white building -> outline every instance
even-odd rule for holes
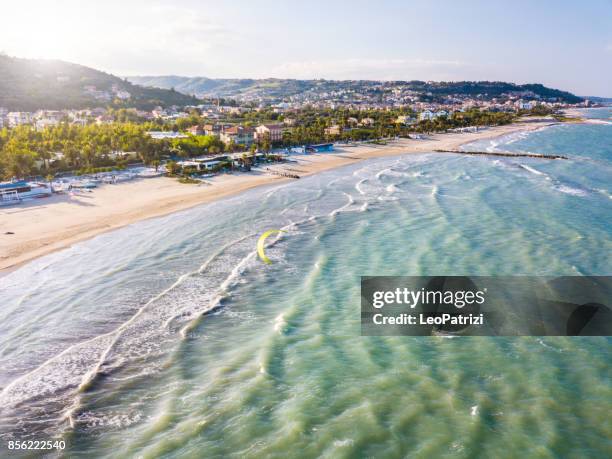
[[[9,127],[14,127],[25,124],[29,124],[32,120],[32,114],[29,112],[9,112],[6,117],[7,117]]]
[[[179,132],[169,131],[148,131],[147,133],[151,138],[156,139],[169,139],[186,138],[189,137],[185,134]]]
[[[411,125],[415,123],[416,121],[416,119],[408,115],[401,115],[397,117],[396,123],[397,123],[405,125]]]
[[[371,126],[375,124],[375,120],[372,118],[363,118],[360,123],[363,126]]]
[[[440,110],[436,112],[433,112],[429,110],[426,110],[420,113],[419,114],[419,119],[420,121],[427,120],[433,120],[439,117],[446,116],[448,116],[448,112],[444,110]]]
[[[129,92],[122,90],[120,90],[115,93],[115,95],[116,97],[121,100],[126,100],[131,98],[131,94]]]
[[[419,113],[418,118],[420,121],[427,120],[432,120],[435,118],[435,114],[429,110],[426,110]]]
[[[36,130],[43,130],[46,128],[56,126],[60,123],[59,122],[58,120],[54,118],[43,118],[36,120],[35,123]]]

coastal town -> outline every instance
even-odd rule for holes
[[[242,192],[251,188],[299,178],[371,158],[427,152],[458,152],[459,145],[482,138],[490,138],[519,130],[526,131],[561,122],[577,120],[566,116],[571,110],[594,106],[598,103],[554,90],[543,91],[544,95],[530,90],[499,92],[499,83],[492,86],[500,94],[479,93],[468,96],[463,86],[460,93],[444,96],[388,90],[389,83],[378,83],[386,90],[356,92],[346,88],[278,97],[274,96],[219,98],[188,105],[157,105],[147,108],[120,84],[103,90],[88,84],[82,91],[92,108],[61,108],[18,111],[0,108],[0,206],[3,215],[0,269],[7,268],[99,233],[146,218],[158,216]],[[31,218],[41,223],[35,228],[26,224]],[[19,217],[21,209],[30,216],[27,221]],[[362,86],[376,88],[375,83],[361,82]]]
[[[244,117],[248,113],[271,112],[287,128],[295,125],[292,114],[308,109],[331,110],[346,110],[364,113],[371,111],[399,111],[407,113],[396,118],[396,123],[409,124],[476,109],[484,111],[512,113],[531,110],[537,107],[555,110],[576,106],[591,107],[598,105],[587,99],[574,103],[569,103],[558,97],[543,97],[530,90],[506,92],[494,97],[480,93],[475,95],[453,94],[443,97],[436,97],[430,92],[424,94],[398,86],[390,86],[383,81],[360,93],[354,89],[340,89],[319,92],[310,90],[304,93],[282,97],[259,96],[255,99],[251,96],[223,99],[224,105],[220,99],[197,105],[180,107],[175,105],[166,107],[158,106],[151,110],[133,109],[129,111],[132,118],[152,122],[171,123],[187,118],[195,111],[210,123],[208,128],[194,129],[193,135],[202,133],[218,135],[228,127],[214,124],[227,119]],[[0,128],[12,128],[23,125],[29,125],[39,130],[65,123],[83,126],[92,123],[100,124],[121,121],[118,116],[104,107],[85,109],[49,110],[42,108],[33,112],[25,111],[12,111],[0,105]],[[91,95],[95,100],[110,104],[114,100],[124,101],[128,106],[132,94],[114,84],[109,90],[102,90],[88,84],[83,90],[84,94]],[[372,125],[374,120],[365,115],[361,117],[347,117],[346,121],[351,127]],[[235,130],[226,133],[230,136],[238,134]],[[247,135],[245,142],[252,138]],[[381,92],[381,86],[387,89]],[[337,132],[332,128],[331,133]]]
[[[0,173],[7,182],[0,184],[0,204],[11,205],[30,197],[40,197],[68,189],[93,188],[102,183],[115,183],[128,178],[166,174],[177,177],[184,183],[199,183],[214,174],[231,171],[248,171],[263,164],[286,161],[290,155],[333,151],[335,143],[384,142],[397,138],[417,139],[434,132],[472,131],[488,126],[507,124],[522,116],[558,118],[564,109],[597,105],[591,101],[554,93],[552,97],[527,89],[502,92],[494,85],[492,93],[471,94],[463,87],[445,95],[415,91],[413,86],[387,82],[323,82],[303,92],[280,95],[260,94],[255,98],[252,93],[185,106],[156,106],[149,110],[130,106],[132,94],[116,83],[104,90],[87,84],[82,89],[84,95],[105,106],[82,109],[15,111],[0,106]]]

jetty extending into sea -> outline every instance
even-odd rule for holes
[[[435,149],[435,152],[460,154],[467,155],[482,155],[491,156],[514,157],[528,157],[544,159],[549,159],[554,160],[559,159],[568,160],[569,158],[565,156],[559,155],[552,155],[532,153],[497,152],[475,151],[453,150]]]

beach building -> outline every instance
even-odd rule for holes
[[[52,189],[48,184],[43,183],[20,181],[15,181],[11,182],[0,183],[0,205],[7,205],[19,203],[23,199],[44,197],[52,195]]]
[[[213,169],[220,164],[220,160],[190,160],[188,161],[183,161],[176,163],[183,169],[188,167],[192,167],[199,171],[207,171]]]
[[[177,162],[177,165],[183,169],[187,168],[191,168],[197,171],[202,172],[211,171],[213,170],[223,163],[229,162],[232,158],[227,155],[219,155],[212,157],[204,157],[194,158],[187,160]]]
[[[324,144],[307,145],[305,149],[305,151],[309,153],[313,153],[330,152],[334,150],[333,143],[322,143]]]

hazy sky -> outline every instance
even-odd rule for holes
[[[518,83],[537,82],[583,95],[612,96],[612,0],[554,1],[471,1],[379,0],[375,1],[297,0],[204,1],[186,0],[114,0],[94,1],[31,0],[8,3],[1,8],[0,50],[14,56],[56,58],[90,66],[119,75],[176,75],[222,77],[288,77],[292,78],[468,80],[480,79],[513,81]]]

